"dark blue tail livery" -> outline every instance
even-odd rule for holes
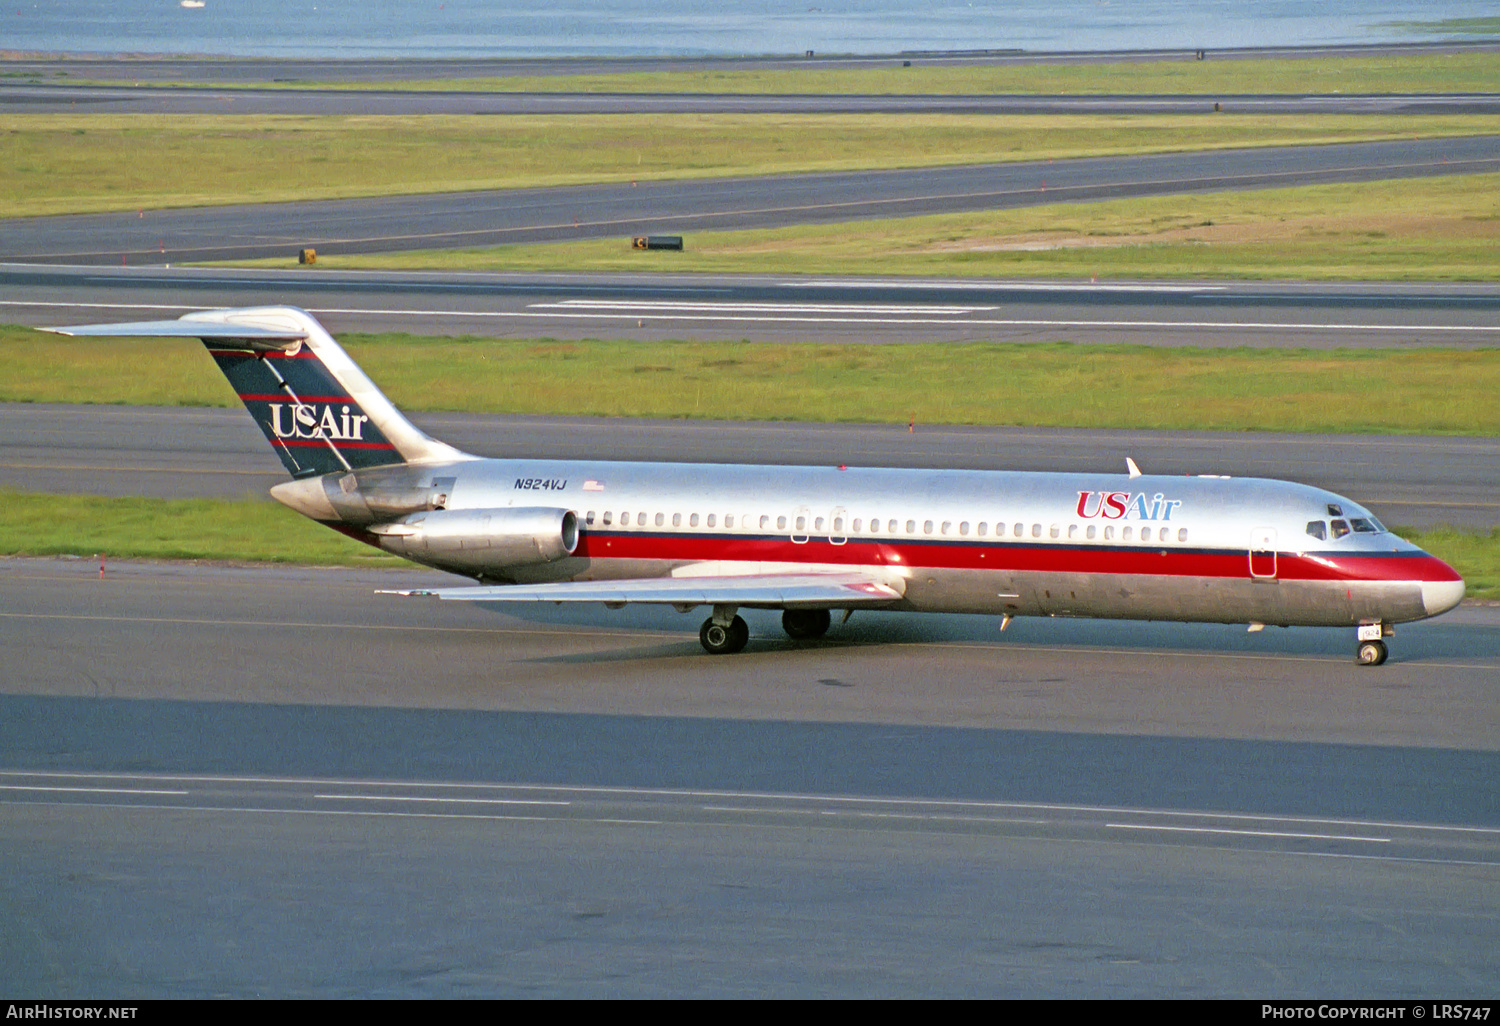
[[[174,320],[45,329],[68,335],[155,337],[200,337],[290,473],[298,478],[366,467],[409,462],[462,460],[467,455],[422,433],[399,412],[310,314],[292,306],[202,311]]]

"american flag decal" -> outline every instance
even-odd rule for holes
[[[586,491],[603,491],[604,487],[600,482],[591,479],[585,481],[582,486],[582,489]]]

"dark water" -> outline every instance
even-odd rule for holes
[[[0,50],[94,53],[213,54],[245,56],[412,57],[673,55],[831,53],[889,53],[912,49],[987,49],[1067,50],[1343,44],[1452,37],[1414,23],[1495,15],[1494,3],[1405,0],[1352,0],[1328,5],[1292,0],[1088,0],[941,2],[928,6],[897,0],[732,0],[707,5],[696,0],[570,0],[544,9],[504,0],[204,0],[203,8],[187,9],[175,0],[0,0]]]

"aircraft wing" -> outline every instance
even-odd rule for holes
[[[779,573],[562,582],[527,585],[474,586],[428,589],[384,590],[377,593],[483,602],[601,602],[611,606],[639,603],[672,605],[685,610],[698,605],[731,605],[758,608],[845,608],[886,605],[902,598],[899,581],[881,580],[870,574],[850,573]]]

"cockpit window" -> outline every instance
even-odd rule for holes
[[[1315,539],[1322,540],[1326,540],[1326,525],[1324,521],[1320,520],[1316,520],[1308,523],[1306,527],[1306,533]]]
[[[1350,524],[1354,532],[1359,533],[1377,533],[1376,528],[1369,519],[1361,518],[1350,518]]]
[[[1348,523],[1341,519],[1333,519],[1330,524],[1333,539],[1342,538],[1350,533],[1350,528]]]

